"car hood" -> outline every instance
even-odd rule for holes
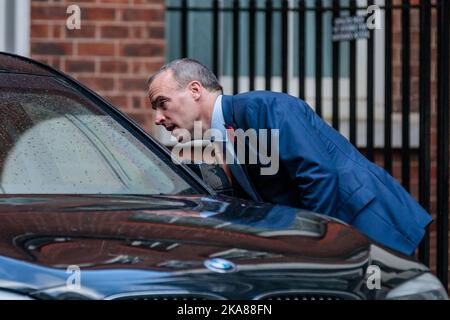
[[[387,289],[428,269],[411,259],[374,244],[356,230],[333,218],[289,207],[250,202],[233,198],[214,196],[155,196],[63,195],[9,196],[1,195],[0,200],[0,288],[21,292],[41,298],[93,298],[98,299],[128,297],[139,295],[200,295],[209,298],[230,298],[245,299],[268,296],[275,292],[324,290],[351,294],[353,298],[371,295],[360,286],[367,277],[366,270],[369,265],[379,265],[383,270],[383,287]],[[211,267],[218,258],[223,259],[215,269]],[[225,268],[224,263],[231,265],[231,269]]]

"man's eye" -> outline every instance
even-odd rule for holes
[[[168,100],[161,100],[157,102],[157,108],[163,109],[163,107],[164,109],[167,101]]]

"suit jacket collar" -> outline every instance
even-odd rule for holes
[[[222,98],[222,110],[225,122],[225,124],[231,125],[234,128],[238,127],[234,120],[233,100],[233,96],[227,95],[223,95]]]

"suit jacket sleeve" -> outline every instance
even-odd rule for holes
[[[333,165],[326,145],[320,137],[319,130],[315,127],[320,125],[321,121],[311,108],[304,101],[288,96],[280,95],[274,98],[263,100],[257,103],[253,102],[246,106],[246,113],[245,117],[249,128],[262,128],[279,129],[279,147],[280,165],[285,168],[299,190],[299,204],[302,208],[320,213],[332,215],[338,206],[338,175],[336,169]]]

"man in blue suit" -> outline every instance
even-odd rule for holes
[[[375,241],[409,255],[413,254],[424,235],[424,230],[432,220],[430,216],[400,184],[383,169],[365,158],[347,139],[321,119],[306,102],[286,94],[262,91],[257,91],[231,96],[222,95],[222,88],[213,73],[197,61],[190,59],[179,59],[166,65],[149,78],[149,97],[155,113],[155,123],[163,126],[179,139],[184,131],[193,132],[195,121],[201,121],[203,133],[212,127],[226,135],[226,129],[267,129],[278,134],[279,170],[273,175],[261,175],[262,162],[251,164],[241,161],[237,171],[235,165],[231,165],[234,180],[239,190],[251,199],[292,206],[328,215],[344,221],[355,227]]]

